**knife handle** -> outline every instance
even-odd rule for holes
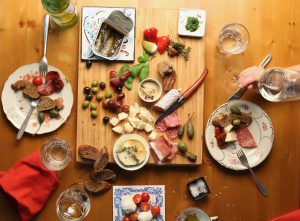
[[[186,99],[190,97],[193,93],[194,92],[195,92],[205,79],[208,73],[208,71],[206,67],[201,75],[192,86],[189,87],[182,95],[183,98]]]

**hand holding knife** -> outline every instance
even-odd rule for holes
[[[233,100],[237,100],[241,98],[245,93],[247,91],[247,87],[243,87],[245,88],[241,88],[236,91],[235,92],[228,100],[229,101]],[[259,66],[264,68],[271,60],[272,59],[272,55],[267,55],[264,59]]]
[[[206,77],[208,73],[208,69],[207,71],[206,67],[201,75],[192,86],[182,93],[181,97],[168,108],[159,116],[155,123],[156,124],[174,111],[184,103],[199,87],[202,84]]]

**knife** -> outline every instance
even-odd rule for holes
[[[204,81],[208,73],[208,71],[206,67],[203,72],[199,78],[197,79],[195,83],[184,92],[183,93],[179,99],[163,112],[158,118],[155,123],[156,124],[174,111],[178,108],[194,93]]]
[[[247,87],[243,87],[245,88],[241,88],[235,91],[235,93],[227,100],[229,101],[233,100],[237,100],[243,96],[247,90]],[[259,66],[262,67],[266,67],[267,64],[271,61],[272,57],[272,55],[267,55],[264,59]]]

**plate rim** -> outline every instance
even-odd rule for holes
[[[270,117],[269,116],[261,107],[256,104],[252,102],[247,100],[243,100],[239,99],[240,100],[236,100],[228,101],[222,104],[215,109],[214,110],[210,115],[207,122],[205,129],[205,143],[209,153],[210,153],[211,157],[216,161],[222,166],[231,170],[238,171],[242,171],[247,170],[247,167],[243,166],[240,162],[241,167],[240,168],[229,166],[221,161],[216,159],[212,153],[211,148],[209,148],[207,137],[207,134],[208,126],[210,126],[209,122],[210,122],[213,115],[220,109],[225,106],[226,106],[231,103],[238,102],[244,102],[249,103],[249,104],[258,108],[262,111],[262,115],[266,117],[268,120],[270,124],[270,128],[272,131],[270,139],[271,141],[271,146],[269,150],[263,158],[261,158],[260,162],[257,163],[253,165],[250,165],[251,168],[253,168],[259,165],[266,160],[266,159],[270,154],[271,151],[273,147],[274,141],[274,129],[273,124]]]
[[[181,216],[181,214],[183,214],[188,211],[191,210],[195,210],[204,215],[207,220],[208,221],[210,221],[210,218],[206,212],[205,212],[201,209],[197,207],[190,207],[186,208],[184,210],[180,211],[179,215],[178,214],[175,221],[179,221],[179,216]]]
[[[115,141],[113,148],[113,156],[114,160],[118,166],[125,170],[130,171],[134,171],[142,168],[148,161],[150,157],[150,150],[149,143],[141,136],[137,134],[124,134]],[[127,167],[122,164],[118,158],[117,154],[116,153],[117,144],[119,143],[124,139],[128,137],[128,138],[132,137],[135,138],[144,144],[145,144],[146,152],[145,160],[141,163],[135,166]]]
[[[59,72],[63,77],[68,84],[67,86],[70,87],[70,96],[71,100],[69,100],[70,104],[70,108],[69,109],[65,109],[66,111],[65,113],[66,117],[62,119],[57,127],[55,128],[48,127],[49,129],[42,131],[37,128],[37,130],[32,132],[25,128],[25,132],[32,135],[39,134],[44,134],[52,132],[56,130],[64,124],[67,120],[71,113],[73,106],[74,100],[73,93],[70,81],[68,79],[61,70],[56,67],[52,65],[48,65],[48,70],[54,70]],[[22,71],[22,69],[27,69],[32,68],[36,66],[37,72],[38,70],[38,63],[32,63],[28,64],[25,64],[21,66],[20,66],[12,72],[10,73],[5,82],[1,93],[1,101],[3,112],[5,113],[6,117],[10,122],[16,129],[20,129],[20,128],[22,124],[18,126],[17,122],[16,122],[9,116],[7,111],[8,111],[5,107],[5,102],[3,102],[5,93],[8,93],[4,91],[6,88],[10,88],[10,85],[8,85],[8,80],[13,77],[14,74],[18,76],[18,72]]]

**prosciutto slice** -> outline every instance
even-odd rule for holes
[[[237,137],[239,145],[244,148],[253,148],[257,147],[257,145],[251,133],[248,129],[247,127],[241,126],[240,126],[237,131]]]
[[[168,141],[162,136],[160,137],[159,137],[152,142],[150,142],[150,146],[153,151],[160,162],[164,161],[165,160],[172,160],[176,153],[176,151],[172,144]]]
[[[160,121],[155,125],[155,129],[162,132],[166,131],[168,128],[166,124],[164,119]]]

